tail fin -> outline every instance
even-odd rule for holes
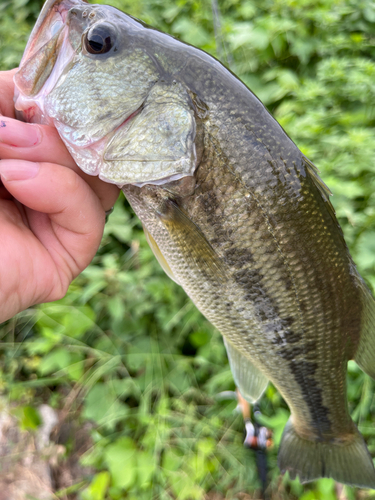
[[[330,477],[339,482],[364,488],[370,488],[375,489],[375,471],[371,456],[361,435],[356,428],[351,441],[344,444],[335,444],[331,442],[311,441],[301,438],[296,432],[290,419],[285,427],[280,446],[278,460],[279,467],[282,473],[289,471],[289,475],[293,480],[298,475],[302,484],[323,477]]]

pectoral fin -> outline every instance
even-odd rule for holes
[[[175,242],[187,264],[191,272],[199,272],[204,277],[217,282],[224,284],[227,279],[225,266],[219,257],[197,225],[193,222],[173,200],[166,200],[163,213],[158,215],[167,229],[171,237]]]
[[[262,395],[268,384],[268,379],[255,367],[251,361],[238,350],[235,346],[225,339],[224,342],[226,348],[228,357],[234,380],[243,398],[253,405]]]
[[[143,226],[144,232],[148,243],[156,258],[166,274],[174,281],[178,284],[180,284],[177,279],[174,275],[169,265],[160,250],[157,244],[145,226]]]

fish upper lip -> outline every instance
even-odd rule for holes
[[[24,62],[32,57],[51,37],[46,38],[46,33],[48,33],[55,17],[59,16],[62,23],[65,24],[68,11],[73,7],[87,3],[83,0],[48,0],[44,5],[36,23],[32,31],[21,61],[20,68]]]
[[[34,112],[29,115],[32,117],[37,115],[45,123],[49,123],[48,117],[44,116],[44,97],[54,89],[57,83],[62,81],[66,69],[71,63],[81,44],[81,36],[86,30],[87,26],[85,22],[78,21],[78,26],[75,20],[77,14],[79,19],[88,18],[89,23],[94,20],[96,10],[85,0],[47,0],[33,29],[23,55],[18,72],[14,76],[16,109],[21,111],[33,108]]]
[[[19,67],[18,72],[13,76],[16,88],[15,97],[15,106],[18,111],[22,111],[34,109],[30,116],[39,115],[38,107],[41,111],[43,123],[48,123],[48,119],[44,115],[44,98],[53,88],[66,67],[71,61],[76,51],[69,42],[69,12],[75,7],[82,8],[89,4],[84,0],[47,0],[32,31]],[[38,81],[41,77],[42,85],[38,86]],[[52,40],[55,39],[54,46]],[[44,70],[48,73],[43,74]]]

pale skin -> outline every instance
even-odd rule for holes
[[[0,323],[31,306],[40,303],[54,301],[64,296],[72,280],[90,263],[98,248],[102,237],[105,221],[105,212],[112,207],[120,192],[116,186],[102,182],[96,177],[91,177],[80,171],[54,128],[48,126],[28,124],[15,120],[13,101],[14,88],[13,77],[16,70],[0,73],[0,289]]]

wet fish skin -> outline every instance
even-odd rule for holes
[[[100,162],[101,177],[119,184],[124,177],[123,191],[149,234],[152,248],[199,308],[224,336],[234,376],[242,392],[256,401],[270,379],[290,406],[292,417],[285,430],[279,453],[280,468],[305,482],[320,477],[333,477],[341,482],[375,488],[375,474],[370,455],[348,412],[346,393],[346,367],[348,359],[354,359],[371,376],[375,376],[374,301],[355,268],[329,201],[329,191],[319,178],[314,168],[254,95],[233,74],[207,54],[146,26],[110,7],[85,5],[78,0],[49,1],[50,6],[65,5],[74,10],[75,23],[68,36],[75,42],[82,38],[79,29],[88,29],[87,21],[76,19],[84,12],[95,12],[100,22],[116,19],[118,54],[102,55],[96,59],[77,48],[75,59],[67,64],[64,76],[45,98],[45,118],[55,124],[79,165],[94,172]],[[82,106],[88,88],[97,101],[96,106],[91,99],[88,115],[82,116]],[[136,161],[150,165],[148,170],[134,171],[129,182],[129,169]],[[119,96],[117,100],[107,96],[106,81],[110,81]],[[109,144],[115,144],[116,164],[108,155]],[[143,149],[133,140],[130,147],[126,142],[129,136],[138,137]],[[168,109],[172,108],[160,122],[160,109]],[[157,100],[165,96],[163,108],[157,106]],[[132,76],[119,81],[118,74]],[[163,176],[163,168],[168,168],[168,175]],[[177,135],[176,123],[182,123]]]
[[[294,412],[296,424],[304,434],[314,434],[305,428],[308,421],[319,435],[348,432],[352,425],[345,409],[345,362],[358,341],[361,309],[360,294],[355,282],[353,265],[337,225],[309,174],[304,157],[254,96],[218,66],[207,69],[207,63],[190,57],[190,63],[178,76],[209,110],[203,124],[205,152],[195,175],[197,187],[193,193],[174,200],[191,221],[200,229],[225,269],[225,282],[213,276],[205,282],[207,289],[203,291],[199,278],[191,280],[192,264],[189,256],[191,241],[187,240],[184,248],[172,245],[170,233],[166,228],[161,235],[155,233],[163,223],[164,187],[141,188],[138,192],[133,186],[125,186],[123,190],[143,222],[155,239],[175,275],[198,306],[223,334],[245,353],[251,353],[252,362],[275,383]],[[338,285],[342,289],[340,302],[331,301]],[[186,276],[182,276],[181,261],[188,262]],[[335,374],[332,389],[327,382],[332,369]],[[343,332],[342,325],[348,325],[348,316],[355,326]],[[143,204],[149,214],[155,214],[153,220],[139,207]],[[337,325],[335,332],[325,318]],[[331,430],[328,414],[336,425]],[[333,401],[324,401],[329,398],[328,391],[332,393]],[[198,269],[197,276],[206,270]]]

